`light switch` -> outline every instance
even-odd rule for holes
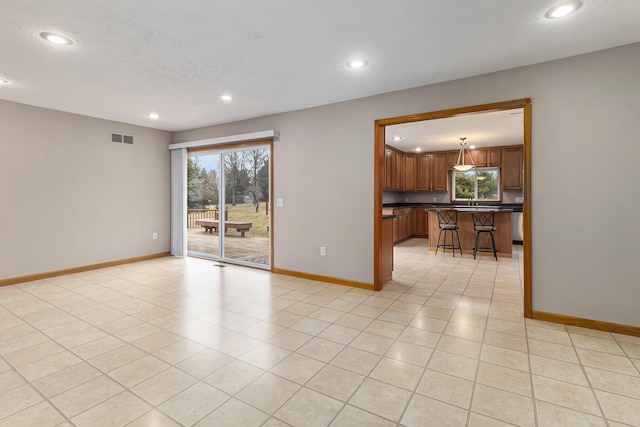
[[[283,198],[277,198],[276,201],[276,207],[282,207],[284,206],[284,202]]]

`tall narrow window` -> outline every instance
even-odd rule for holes
[[[453,200],[467,200],[471,199],[475,201],[500,201],[500,168],[480,168],[464,172],[456,171],[453,172],[453,182],[454,194]]]

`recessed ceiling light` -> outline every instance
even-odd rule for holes
[[[396,136],[392,137],[393,142],[394,141],[398,141],[402,140],[402,137],[400,136]]]
[[[351,60],[346,63],[347,67],[352,68],[362,68],[366,66],[368,62],[362,59],[354,59],[352,60]]]
[[[578,10],[582,6],[582,2],[578,0],[572,0],[570,1],[566,1],[555,6],[551,8],[545,13],[545,17],[549,19],[555,19],[564,17]]]
[[[49,32],[42,32],[39,34],[43,39],[55,44],[62,45],[69,45],[73,44],[73,40],[63,35],[58,34]]]
[[[418,147],[414,150],[417,152],[421,152],[421,148],[419,147]]]
[[[1,78],[0,79],[0,85],[8,84],[9,82],[8,80]]]
[[[470,149],[474,149],[477,147],[474,145],[470,145],[469,147]]]
[[[149,113],[147,116],[151,119],[155,120],[160,118],[160,115],[157,113]]]
[[[232,99],[233,98],[229,95],[223,95],[219,98],[223,101],[226,102],[230,102]]]

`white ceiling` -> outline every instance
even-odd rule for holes
[[[468,146],[473,145],[477,148],[494,146],[517,145],[524,143],[524,137],[523,108],[481,113],[389,126],[385,127],[385,139],[387,144],[405,152],[414,152],[419,147],[423,152],[453,150],[460,149],[460,138],[465,136]],[[400,141],[391,140],[397,136],[402,137]]]
[[[562,20],[547,20],[542,15],[557,0],[235,0],[154,0],[95,0],[80,2],[73,0],[0,0],[0,76],[12,82],[0,87],[0,99],[173,131],[200,127],[315,106],[537,63],[640,41],[640,0],[583,0],[584,5],[578,12]],[[76,41],[72,46],[54,46],[37,37],[42,30],[63,33]],[[366,58],[368,67],[358,70],[346,69],[345,62],[352,57]],[[225,105],[218,97],[225,92],[233,95],[234,101]],[[162,119],[153,122],[145,116],[154,110]]]

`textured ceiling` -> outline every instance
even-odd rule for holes
[[[0,76],[12,82],[0,87],[0,99],[173,131],[183,130],[342,101],[546,61],[640,41],[640,0],[584,0],[584,7],[566,19],[551,21],[543,18],[544,13],[556,0],[239,0],[235,1],[199,0],[94,0],[81,2],[73,0],[0,0]],[[76,41],[72,46],[52,46],[37,36],[42,31],[61,32]],[[360,70],[348,70],[343,63],[355,56],[366,58],[369,66]],[[234,101],[225,105],[218,97],[223,93],[233,94]],[[156,111],[162,119],[152,122],[145,114]]]

